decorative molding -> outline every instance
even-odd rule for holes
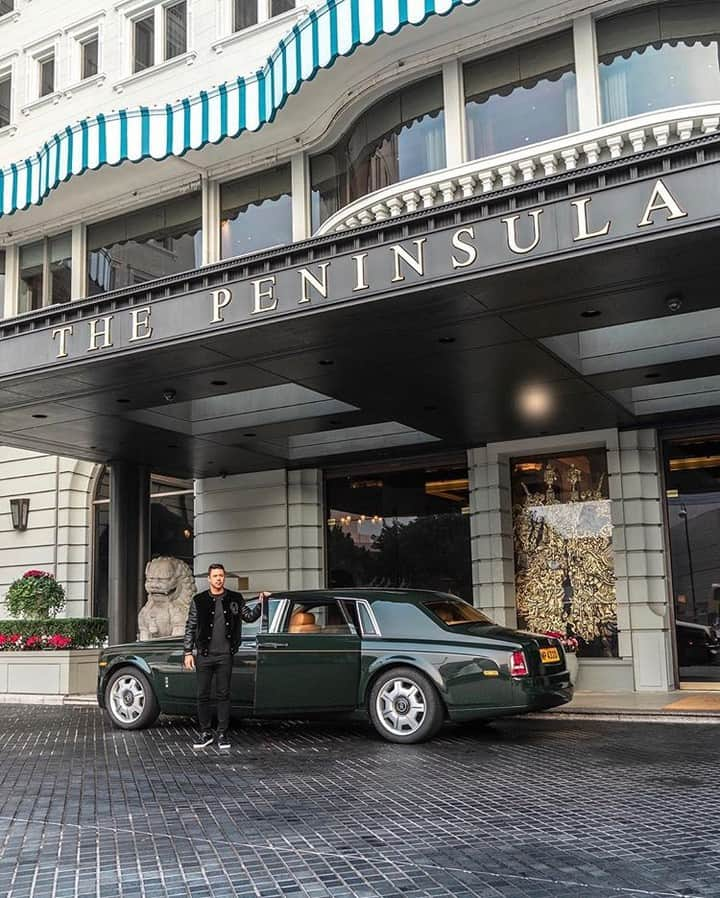
[[[88,88],[95,86],[100,87],[106,82],[106,73],[98,73],[98,74],[76,82],[62,89],[62,94],[67,99],[71,99],[77,93]]]
[[[125,88],[147,78],[159,73],[184,65],[191,66],[195,61],[198,54],[194,51],[189,51],[142,70],[114,83],[113,90],[117,93],[123,93]],[[137,114],[140,110],[136,109],[134,110],[126,110],[126,114],[129,115],[133,113]]]
[[[567,173],[608,160],[618,160],[651,149],[658,149],[717,132],[720,126],[720,103],[695,105],[645,114],[529,146],[525,145],[492,157],[488,157],[402,181],[359,198],[328,218],[317,231],[316,236],[349,230],[359,226],[383,221],[385,206],[393,208],[393,217],[418,211],[417,196],[421,196],[423,208],[433,208],[452,201],[459,195],[466,198],[534,182],[546,177]]]
[[[278,16],[264,20],[246,28],[226,34],[212,43],[210,47],[217,55],[221,54],[226,47],[234,45],[249,36],[255,36],[280,24],[287,24],[300,18],[309,11],[307,6],[297,6]]]
[[[0,171],[0,215],[38,204],[63,182],[87,170],[146,159],[160,160],[252,131],[256,131],[273,120],[291,95],[320,71],[331,67],[339,58],[351,55],[358,47],[370,45],[383,35],[392,35],[409,25],[420,26],[431,16],[451,14],[457,7],[472,6],[480,0],[389,0],[371,5],[364,0],[325,0],[290,28],[269,56],[261,70],[247,77],[240,77],[183,100],[160,107],[137,107],[99,114],[77,122],[48,137],[36,152]],[[124,10],[136,2],[117,4]],[[126,79],[118,83],[123,87],[131,81]]]

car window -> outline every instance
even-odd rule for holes
[[[363,634],[367,636],[375,636],[379,635],[377,629],[366,604],[364,602],[360,602],[357,606],[359,613]]]
[[[353,631],[337,600],[331,599],[322,602],[312,601],[293,601],[285,620],[282,632],[302,634],[335,635],[351,635]]]
[[[438,619],[446,625],[452,626],[469,623],[478,623],[489,624],[493,622],[478,609],[466,602],[450,597],[439,597],[423,601],[423,605]]]
[[[242,630],[243,638],[255,636],[261,630],[262,622],[262,615],[257,620],[251,623],[243,622]],[[268,622],[272,621],[280,600],[276,598],[270,598],[268,608]],[[252,609],[256,607],[258,603],[259,599],[252,599],[245,602],[246,607]]]

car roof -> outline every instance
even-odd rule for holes
[[[330,598],[362,599],[372,603],[377,601],[392,602],[403,604],[417,604],[431,598],[452,599],[458,600],[459,597],[437,591],[416,589],[368,588],[340,588],[336,589],[288,591],[278,591],[271,594],[277,598],[288,598],[300,601],[320,601]]]

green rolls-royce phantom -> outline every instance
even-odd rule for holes
[[[570,701],[573,693],[561,643],[555,639],[498,626],[472,605],[452,595],[420,590],[351,589],[274,593],[260,622],[244,626],[242,643],[235,656],[232,677],[232,712],[237,717],[368,716],[379,734],[392,742],[413,743],[433,737],[445,719],[460,721],[496,718],[549,708]],[[182,639],[169,638],[108,647],[99,661],[98,701],[115,727],[137,729],[153,724],[159,713],[194,714],[196,689],[195,673],[182,669]]]

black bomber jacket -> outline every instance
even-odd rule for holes
[[[189,653],[196,649],[198,653],[204,656],[208,654],[214,625],[215,597],[208,589],[195,595],[191,601],[186,624],[184,640],[184,652]],[[252,623],[259,618],[262,610],[261,603],[252,609],[247,606],[241,593],[226,589],[223,599],[223,605],[226,635],[230,644],[231,652],[235,653],[240,644],[242,631],[242,622]]]

